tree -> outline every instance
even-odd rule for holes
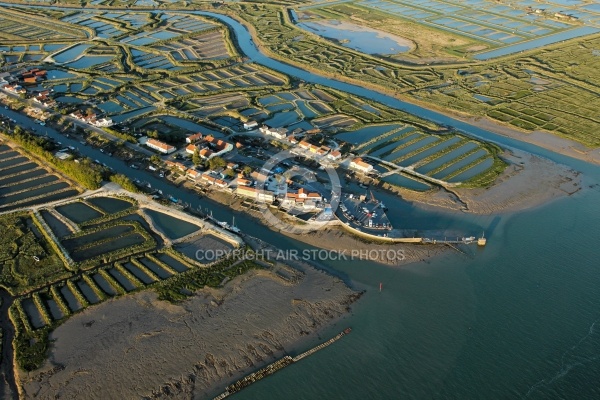
[[[231,178],[233,178],[235,175],[235,171],[233,169],[229,168],[224,171],[224,173],[225,175]]]
[[[248,175],[252,173],[253,169],[253,168],[248,165],[247,165],[243,167],[242,171],[244,175]]]
[[[195,166],[197,166],[201,164],[202,162],[202,160],[199,154],[198,148],[195,148],[192,158],[192,161]]]
[[[162,161],[162,159],[157,155],[153,155],[150,157],[150,161],[154,164],[160,165]]]
[[[117,174],[109,176],[110,181],[118,184],[124,189],[131,192],[139,192],[139,191],[133,182],[126,176],[122,174]]]
[[[225,167],[227,163],[226,162],[223,158],[219,157],[214,157],[210,159],[208,164],[210,169],[214,170]]]

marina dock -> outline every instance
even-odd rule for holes
[[[248,375],[228,386],[224,392],[213,399],[215,400],[221,400],[237,392],[255,382],[266,377],[291,364],[299,361],[332,344],[347,334],[351,332],[351,328],[347,328],[329,340],[302,353],[294,357],[286,356],[278,360],[255,372]]]

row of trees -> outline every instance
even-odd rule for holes
[[[11,139],[29,152],[50,163],[53,167],[71,178],[86,188],[94,190],[99,188],[103,179],[103,175],[97,166],[93,165],[90,159],[84,158],[77,161],[71,159],[61,160],[55,157],[52,153],[54,146],[47,138],[35,135],[16,126]],[[126,190],[133,192],[139,192],[134,183],[126,176],[122,174],[110,174],[107,178],[112,182],[117,183]]]
[[[13,131],[12,140],[20,145],[26,150],[52,165],[56,169],[73,179],[88,189],[97,189],[101,186],[102,178],[101,173],[94,167],[89,159],[84,159],[77,162],[73,160],[61,160],[57,158],[49,151],[53,148],[53,144],[49,142],[49,140],[44,137],[37,136],[17,126]]]
[[[114,174],[109,177],[109,180],[119,185],[124,189],[130,192],[131,192],[135,193],[139,191],[135,184],[125,175],[123,174]]]

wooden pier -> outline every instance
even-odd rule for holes
[[[228,386],[224,392],[213,399],[215,400],[221,400],[237,392],[255,382],[270,375],[287,366],[293,363],[301,360],[330,345],[340,339],[345,335],[351,332],[351,328],[348,328],[334,337],[323,343],[311,349],[292,358],[291,356],[285,356],[278,360],[255,372],[248,375]]]

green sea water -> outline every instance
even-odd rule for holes
[[[452,253],[429,261],[396,268],[361,262],[329,264],[332,269],[368,292],[353,306],[351,315],[321,333],[322,342],[349,325],[354,329],[352,333],[325,349],[239,392],[233,398],[242,399],[600,399],[600,190],[596,184],[597,169],[590,166],[585,175],[585,190],[534,209],[508,215],[472,216],[461,214],[430,215],[440,220],[471,227],[476,226],[488,229],[489,242],[485,248],[469,247],[467,255]]]

